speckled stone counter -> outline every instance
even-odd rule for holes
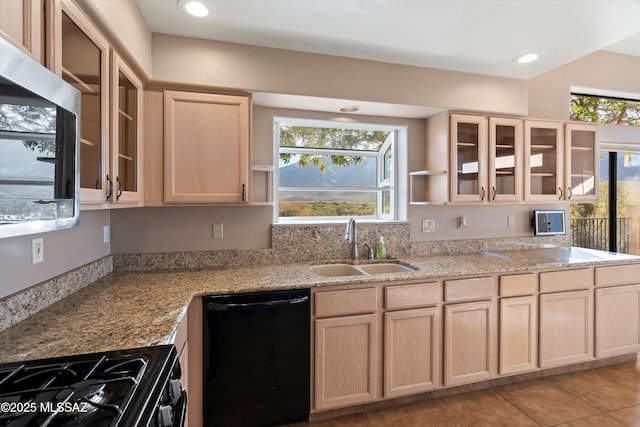
[[[193,297],[201,295],[261,291],[289,288],[316,287],[468,275],[538,270],[577,266],[640,262],[640,257],[574,248],[557,247],[551,248],[431,256],[403,257],[400,261],[418,269],[411,272],[366,276],[322,277],[313,272],[308,263],[252,266],[196,271],[125,273],[113,274],[99,280],[0,333],[0,362],[50,357],[163,344],[172,342],[175,331]]]

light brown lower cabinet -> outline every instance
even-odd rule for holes
[[[503,375],[532,370],[537,367],[537,338],[538,332],[537,305],[536,296],[527,296],[508,298],[501,298],[500,303],[499,348],[499,374]]]
[[[545,294],[540,296],[540,335],[539,350],[540,368],[546,368],[591,360],[593,356],[593,294],[592,290],[576,291]]]
[[[320,410],[340,407],[373,401],[376,397],[377,383],[376,379],[378,338],[377,314],[366,314],[315,320],[315,409]]]
[[[497,325],[495,302],[490,301],[445,305],[444,344],[444,386],[465,384],[490,379],[495,376],[497,356],[497,343],[496,339]]]
[[[599,358],[627,354],[640,351],[640,284],[630,286],[624,286],[596,289],[595,293],[596,303],[596,332],[595,356]]]
[[[183,387],[187,392],[187,409],[184,426],[195,425],[202,425],[203,412],[202,391],[203,383],[202,378],[203,368],[202,349],[203,345],[202,328],[202,305],[200,297],[195,297],[191,303],[186,314],[177,330],[174,342],[178,351],[179,362],[181,367],[181,380]]]
[[[384,394],[385,398],[402,396],[426,391],[439,387],[440,382],[441,314],[441,307],[427,308],[389,312],[385,313],[384,378]]]

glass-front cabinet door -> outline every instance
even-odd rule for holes
[[[451,172],[451,202],[483,202],[488,196],[486,179],[487,151],[487,118],[480,116],[457,115],[453,114],[451,118],[450,126],[451,160],[450,168]]]
[[[81,92],[80,155],[80,171],[81,203],[105,203],[108,199],[113,187],[107,172],[108,162],[108,83],[108,60],[109,46],[107,41],[95,28],[82,12],[71,2],[62,0],[61,21],[61,38],[58,56],[54,62],[60,68],[59,72],[64,80],[71,84]]]
[[[568,200],[577,201],[596,201],[598,196],[597,155],[598,150],[597,147],[596,126],[592,124],[574,123],[567,123],[565,126],[565,143],[566,147],[565,154],[566,158],[565,165],[565,183],[566,185],[565,196]]]
[[[525,152],[525,201],[556,201],[561,200],[566,196],[563,184],[563,122],[533,121],[525,120],[524,124]]]
[[[112,126],[111,133],[112,140],[111,149],[111,171],[110,175],[114,181],[114,190],[110,201],[115,203],[142,202],[142,114],[142,83],[117,54],[113,53],[112,58],[112,81],[111,122]]]
[[[489,122],[489,197],[490,201],[518,202],[522,200],[522,163],[523,141],[523,121],[518,119],[490,117]]]

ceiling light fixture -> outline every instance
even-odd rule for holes
[[[347,106],[340,108],[340,111],[346,113],[351,113],[356,112],[360,110],[360,107],[356,105],[351,105]]]
[[[540,56],[540,54],[536,52],[530,52],[521,55],[515,58],[514,58],[513,62],[515,62],[519,64],[524,64],[533,62],[537,60]]]
[[[195,0],[178,0],[178,6],[183,9],[188,13],[196,17],[205,17],[209,15],[209,9],[203,2]]]

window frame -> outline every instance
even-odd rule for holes
[[[398,208],[400,204],[399,183],[399,142],[402,138],[406,138],[406,129],[401,126],[359,122],[347,123],[336,120],[306,119],[287,117],[274,117],[274,157],[273,218],[275,224],[301,224],[342,222],[352,216],[359,220],[394,222],[400,220],[400,213]],[[280,187],[279,160],[279,153],[359,156],[376,158],[376,187]],[[325,216],[303,216],[279,217],[279,195],[281,191],[327,191],[328,189],[337,191],[354,192],[376,192],[376,215]],[[378,131],[388,131],[389,135],[378,151],[296,147],[280,147],[280,126],[284,124],[293,126]],[[391,192],[390,208],[388,213],[382,212],[382,194],[385,190]],[[384,162],[386,153],[390,153],[392,160],[389,177],[384,177]]]

